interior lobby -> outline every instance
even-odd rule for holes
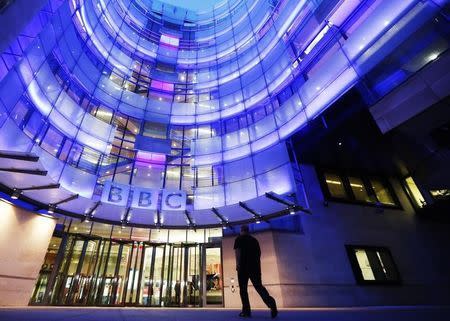
[[[445,254],[450,243],[450,3],[443,0],[0,0],[0,273],[0,320],[187,320],[237,320],[241,302],[234,243],[242,225],[247,225],[261,247],[262,283],[276,299],[281,320],[447,320],[450,303],[450,257]],[[248,287],[255,319],[268,319],[266,307],[251,283]]]

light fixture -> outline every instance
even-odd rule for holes
[[[47,212],[49,214],[54,214],[55,209],[56,211],[56,206],[52,204],[49,204]]]
[[[256,224],[260,224],[261,222],[259,218],[257,219],[256,220]]]
[[[11,199],[18,199],[22,192],[18,189],[14,188],[13,191],[12,196],[11,194]]]
[[[294,209],[295,208],[290,208],[289,213],[290,215],[294,215],[296,213]]]

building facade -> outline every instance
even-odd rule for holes
[[[16,281],[25,285],[13,299],[3,295],[0,304],[140,306],[239,306],[232,242],[240,225],[248,222],[263,248],[263,279],[283,307],[448,303],[450,261],[440,253],[447,242],[449,183],[448,159],[449,29],[447,0],[361,1],[267,1],[257,0],[221,1],[207,11],[193,11],[159,1],[117,0],[85,0],[36,2],[21,13],[24,3],[18,0],[5,4],[0,15],[2,33],[0,71],[0,184],[6,220],[11,221],[11,232],[5,234],[2,246],[8,246],[19,235],[38,238],[33,261],[21,275],[21,257],[11,259],[1,277],[11,289]],[[50,233],[23,234],[20,226],[33,224],[35,217],[55,229],[49,243]]]

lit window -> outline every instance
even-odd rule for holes
[[[380,180],[372,179],[370,181],[373,189],[379,202],[383,204],[394,205],[395,205],[395,203],[391,194],[387,187]]]
[[[331,197],[342,198],[346,198],[347,196],[343,183],[339,175],[326,173],[325,176],[326,183]]]
[[[407,177],[405,180],[406,186],[410,196],[418,207],[420,208],[426,205],[426,202],[412,177]]]
[[[161,43],[171,46],[176,47],[180,46],[179,45],[179,39],[175,37],[163,34],[162,33],[160,40]]]
[[[450,189],[438,189],[434,190],[430,190],[430,193],[432,197],[436,200],[446,200],[450,199]]]
[[[357,282],[361,284],[382,283],[387,283],[396,284],[400,283],[399,273],[398,272],[390,252],[387,248],[382,247],[358,246],[346,245],[347,251],[352,267]]]
[[[362,179],[355,177],[349,177],[349,181],[351,189],[356,200],[366,202],[372,202],[375,200],[369,196],[362,180]]]

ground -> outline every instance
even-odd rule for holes
[[[0,308],[0,320],[11,321],[145,321],[223,321],[246,320],[238,317],[238,310],[226,309],[213,309],[141,308],[133,308],[57,307],[25,307],[21,308]],[[282,321],[402,321],[450,321],[450,306],[409,306],[397,307],[366,307],[344,308],[315,308],[281,309],[277,320]],[[271,320],[269,311],[259,309],[253,311],[252,321],[263,320]]]

